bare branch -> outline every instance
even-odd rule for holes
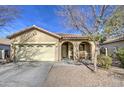
[[[18,17],[19,17],[20,13],[19,8],[18,10],[17,6],[10,6],[2,5],[4,6],[0,6],[0,27],[6,26],[6,25],[14,20]]]
[[[95,19],[97,18],[95,7],[96,6],[91,6],[92,12]]]
[[[105,7],[107,6],[103,5],[101,8],[100,15],[100,17],[103,17],[105,11]]]

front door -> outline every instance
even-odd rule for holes
[[[68,58],[68,45],[62,45],[62,58]]]
[[[85,59],[85,51],[86,53],[85,48],[85,44],[80,44],[79,49],[80,50],[79,53],[80,59]]]

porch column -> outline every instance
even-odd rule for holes
[[[93,42],[90,42],[91,46],[91,53],[92,57],[91,55],[91,60],[95,59],[94,58],[95,48],[95,46]]]
[[[2,59],[5,59],[5,57],[4,54],[5,56],[5,51],[3,50],[1,50],[2,54]]]
[[[68,58],[71,59],[70,56],[71,58],[71,46],[72,45],[68,44]]]
[[[74,42],[73,45],[73,56],[74,60],[78,60],[79,54],[79,44],[76,42]]]
[[[106,47],[105,50],[105,55],[108,56],[108,51]]]
[[[61,43],[59,43],[58,45],[59,49],[58,47],[59,57],[59,61],[63,60],[62,59],[61,50],[62,52],[61,47]]]

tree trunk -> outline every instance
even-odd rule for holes
[[[95,50],[93,61],[94,65],[94,70],[96,73],[97,69],[97,50]]]
[[[13,44],[13,48],[12,52],[13,50],[13,54],[12,58],[14,63],[16,62],[16,48]]]
[[[98,51],[98,47],[96,43],[95,44],[95,52],[93,58],[94,68],[94,72],[98,71],[97,70],[97,59]]]

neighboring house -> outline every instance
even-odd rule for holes
[[[90,59],[94,58],[93,57],[94,51],[94,45],[92,41],[90,41],[88,37],[79,35],[80,34],[56,34],[45,30],[36,26],[32,26],[32,27],[27,28],[23,30],[13,34],[13,35],[7,37],[12,41],[12,47],[13,45],[12,52],[13,58],[14,58],[19,61],[60,61],[63,59],[70,59],[75,60],[79,58]]]
[[[4,60],[9,57],[10,57],[10,46],[11,44],[9,39],[0,39],[0,60]]]
[[[114,55],[116,53],[119,48],[123,48],[124,46],[124,35],[122,36],[120,36],[116,38],[106,40],[106,41],[101,44],[101,48],[102,47],[106,48],[108,55]]]

